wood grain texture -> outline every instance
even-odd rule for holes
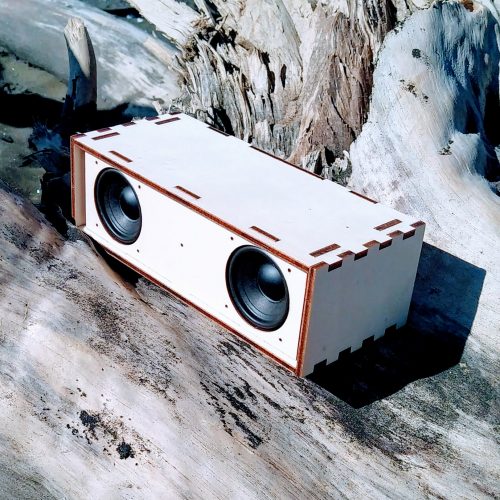
[[[183,109],[227,132],[300,165],[310,171],[330,177],[345,178],[347,173],[343,165],[335,163],[360,132],[366,117],[371,90],[373,63],[384,36],[396,23],[395,9],[389,0],[311,2],[307,0],[288,0],[277,2],[262,2],[258,0],[213,0],[208,8],[190,9],[187,3],[179,3],[172,0],[130,0],[143,15],[157,26],[181,52],[177,67],[182,79],[183,95],[177,102]]]
[[[85,24],[96,51],[98,80],[98,107],[107,109],[126,102],[142,105],[151,106],[153,98],[168,103],[180,94],[176,75],[172,68],[172,60],[178,52],[175,48],[159,39],[153,37],[127,22],[78,0],[24,0],[18,3],[11,0],[0,0],[0,44],[24,60],[55,75],[62,81],[66,81],[68,77],[68,64],[63,30],[69,18],[79,17]]]
[[[402,28],[388,35],[374,74],[374,87],[369,117],[363,131],[349,151],[353,172],[351,182],[355,189],[372,194],[383,202],[419,217],[426,222],[428,242],[486,271],[480,302],[469,342],[474,346],[476,341],[483,344],[486,355],[498,360],[497,338],[499,330],[497,313],[500,294],[500,277],[498,265],[500,257],[500,199],[492,181],[500,177],[500,137],[496,120],[490,117],[500,109],[498,87],[500,55],[500,39],[498,33],[499,2],[474,2],[472,11],[463,2],[436,4],[430,9],[417,12],[406,21]],[[411,237],[411,231],[402,237]]]
[[[175,101],[178,106],[230,133],[320,175],[346,183],[352,171],[349,149],[351,144],[359,135],[366,120],[371,96],[373,70],[386,34],[414,13],[424,12],[434,4],[429,0],[390,0],[312,2],[307,0],[289,0],[263,3],[257,0],[215,0],[209,3],[199,2],[192,9],[187,2],[178,3],[173,0],[130,0],[134,5],[168,37],[181,53],[176,69],[182,76],[183,95]],[[454,0],[470,13],[486,8],[498,23],[500,3],[496,0],[465,1]],[[456,57],[447,50],[447,56]]]
[[[481,350],[481,337],[474,339],[475,348],[467,349],[459,364],[451,354],[456,348],[441,329],[434,338],[435,323],[426,327],[429,287],[453,301],[445,292],[458,286],[438,250],[425,249],[416,296],[414,321],[420,328],[379,344],[347,366],[337,364],[321,383],[343,399],[312,382],[294,377],[213,323],[144,280],[127,282],[114,272],[75,231],[64,241],[27,202],[16,196],[0,191],[0,391],[2,422],[0,430],[0,491],[4,497],[15,490],[27,498],[102,498],[119,497],[136,498],[170,496],[195,498],[266,497],[320,498],[346,496],[369,497],[462,496],[480,498],[498,492],[498,452],[494,440],[498,390],[494,384],[494,361]],[[467,323],[464,318],[457,315],[455,329],[466,331]],[[444,304],[439,327],[450,323]]]
[[[63,115],[68,119],[73,114],[79,114],[83,108],[89,112],[96,109],[97,97],[97,77],[95,53],[88,33],[83,22],[77,18],[70,18],[64,30],[64,34],[68,50],[69,66],[68,86]],[[110,130],[107,127],[99,131]]]

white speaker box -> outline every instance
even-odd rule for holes
[[[406,321],[424,233],[424,224],[332,182],[305,171],[183,114],[177,114],[136,121],[71,137],[72,210],[76,225],[113,255],[155,283],[169,290],[300,376],[310,374],[317,365],[335,361],[340,353],[359,348],[365,340],[381,337],[387,330],[402,327]]]

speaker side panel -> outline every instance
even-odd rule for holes
[[[233,251],[243,245],[253,245],[249,241],[202,216],[184,205],[125,174],[141,201],[142,225],[140,236],[134,244],[124,245],[114,240],[104,228],[97,212],[94,197],[94,183],[100,171],[111,166],[86,152],[86,225],[84,231],[95,240],[120,258],[201,309],[293,369],[297,367],[297,353],[306,279],[306,273],[277,257],[270,255],[286,279],[290,297],[289,313],[283,325],[275,331],[262,331],[250,325],[236,310],[229,296],[226,284],[226,264]]]
[[[346,350],[354,351],[362,346],[364,340],[372,336],[376,339],[383,336],[386,331],[401,327],[406,323],[423,239],[424,228],[420,226],[412,237],[404,239],[402,234],[394,238],[391,245],[382,249],[376,247],[370,248],[366,256],[358,260],[354,260],[354,254],[344,260],[341,267],[328,271],[328,266],[318,269],[315,278],[311,310],[302,366],[298,370],[303,377],[313,372],[315,364],[325,361],[328,364],[338,359],[339,353]]]
[[[72,215],[76,226],[79,227],[85,224],[85,155],[84,151],[75,144],[73,140],[72,138],[70,147],[71,157],[71,189],[72,203],[71,207],[72,211]]]

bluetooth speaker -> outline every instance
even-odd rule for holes
[[[342,354],[361,347],[364,341],[380,337],[389,330],[401,327],[406,321],[424,233],[424,224],[364,196],[306,171],[184,114],[168,114],[73,136],[71,142],[72,213],[77,226],[114,256],[156,284],[167,289],[298,375],[309,375],[317,366],[334,361]]]

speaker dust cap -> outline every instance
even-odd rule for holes
[[[117,170],[109,168],[102,171],[98,176],[95,185],[95,200],[98,214],[102,223],[111,236],[116,240],[124,244],[132,244],[137,240],[140,234],[142,225],[142,217],[140,203],[136,193],[131,185],[124,175]]]
[[[235,250],[229,258],[226,269],[226,281],[229,294],[234,306],[247,322],[259,329],[269,331],[276,330],[282,326],[288,316],[289,306],[289,294],[286,281],[278,265],[263,251],[256,247],[250,246],[244,246]]]

